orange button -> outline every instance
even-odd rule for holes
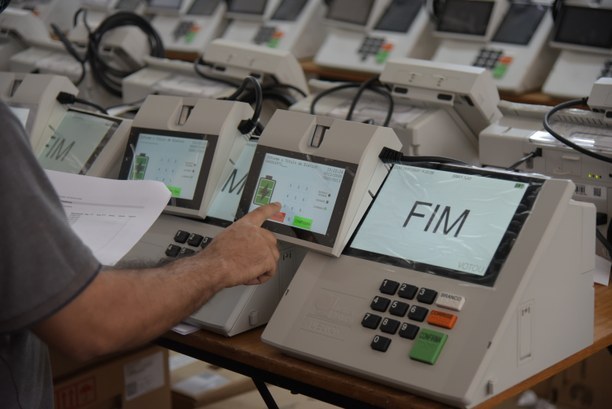
[[[394,46],[393,43],[384,43],[381,48],[384,50],[389,51],[393,50]]]
[[[456,323],[458,317],[454,314],[448,313],[436,310],[432,310],[429,315],[427,321],[429,324],[449,329],[452,329]]]
[[[505,64],[511,64],[513,60],[514,59],[510,56],[503,56],[499,58],[499,62]]]

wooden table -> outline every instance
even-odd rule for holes
[[[269,383],[324,401],[344,407],[355,408],[441,409],[449,406],[398,389],[349,375],[288,356],[260,341],[260,337],[263,330],[260,328],[229,338],[201,330],[186,337],[170,331],[156,342],[170,349],[253,378],[257,384]],[[479,405],[477,409],[489,409],[592,355],[601,350],[612,345],[612,288],[599,285],[595,286],[595,309],[594,340],[593,344],[558,363]]]

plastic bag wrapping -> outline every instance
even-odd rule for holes
[[[415,165],[395,164],[348,246],[347,253],[428,273],[448,276],[492,286],[529,213],[544,179],[512,173],[487,171],[479,168],[432,164]]]

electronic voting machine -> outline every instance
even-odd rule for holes
[[[546,78],[559,52],[547,45],[553,26],[553,16],[551,10],[552,0],[527,1],[521,0],[513,0],[505,10],[501,21],[488,41],[472,41],[459,38],[445,39],[432,59],[436,61],[477,66],[486,68],[490,71],[499,90],[514,93],[519,93],[539,89]],[[488,2],[471,1],[469,7],[477,7],[493,4]],[[443,13],[443,19],[451,20],[454,14],[454,9],[450,6],[449,15]]]
[[[336,258],[313,252],[307,254],[263,333],[262,340],[291,355],[431,398],[458,407],[472,407],[590,345],[593,339],[594,299],[593,281],[595,229],[595,208],[590,204],[572,201],[574,186],[572,181],[432,163],[396,163],[392,169],[342,255]]]
[[[555,139],[543,126],[543,118],[551,110],[551,106],[515,103],[504,101],[499,106],[504,116],[483,130],[480,135],[479,151],[481,164],[488,166],[510,167],[537,149],[541,150],[541,155],[523,161],[516,167],[522,171],[539,173],[554,177],[571,179],[576,185],[574,199],[595,204],[598,214],[598,224],[605,235],[612,217],[612,185],[611,181],[612,169],[610,164],[577,151]],[[594,83],[587,103],[591,110],[577,109],[568,109],[556,112],[550,121],[551,127],[560,135],[583,148],[608,157],[612,154],[610,147],[610,139],[612,135],[612,120],[610,116],[612,109],[612,78],[601,78]],[[606,250],[598,245],[597,253],[609,258]]]
[[[237,129],[242,122],[251,119],[253,112],[248,104],[239,102],[152,95],[147,98],[135,117],[120,177],[124,179],[158,180],[164,182],[173,195],[165,211],[123,259],[124,264],[150,263],[189,255],[206,247],[219,232],[234,221],[239,199],[255,148],[255,143]],[[224,289],[187,320],[191,323],[228,337],[266,323],[303,256],[304,251],[293,246],[281,246],[281,259],[278,275],[261,286],[240,286]]]
[[[64,108],[56,99],[61,92],[66,92],[74,95],[78,95],[78,90],[69,79],[63,76],[55,75],[0,72],[0,94],[3,100],[20,120],[29,136],[33,151],[38,152],[41,148],[41,140],[43,132],[50,120],[63,114]]]
[[[239,217],[261,205],[279,201],[282,205],[281,211],[273,218],[264,222],[264,227],[275,233],[278,239],[292,243],[330,255],[339,256],[356,225],[388,171],[387,166],[377,157],[384,147],[396,150],[401,149],[401,144],[394,131],[389,128],[289,111],[277,110],[267,125],[257,146],[238,209]]]
[[[30,11],[9,7],[0,14],[0,70],[9,70],[8,61],[12,55],[23,50],[31,43],[37,41],[43,41],[49,38],[49,33],[45,24],[41,19]]]
[[[269,19],[281,0],[227,0],[226,18],[231,20],[222,36],[223,38],[241,42],[250,43],[257,33],[263,23]]]
[[[87,110],[77,109],[61,104],[57,99],[59,94],[63,92],[74,95],[78,95],[78,90],[66,77],[41,74],[7,73],[0,72],[0,91],[2,98],[20,120],[29,136],[32,149],[42,167],[46,169],[70,173],[113,178],[117,177],[132,120],[92,112]]]
[[[376,73],[382,71],[387,60],[391,58],[407,57],[428,59],[433,55],[438,41],[432,34],[433,28],[427,11],[420,0],[331,0],[329,6],[325,21],[328,26],[328,33],[314,59],[318,65],[344,69]]]
[[[183,61],[150,57],[145,57],[147,66],[124,78],[122,84],[124,102],[128,103],[140,100],[153,93],[168,95],[216,98],[230,95],[245,77],[252,76],[261,81],[264,86],[275,81],[296,87],[308,94],[308,87],[302,67],[294,56],[289,51],[272,49],[225,39],[215,39],[208,44],[204,51],[204,64],[197,68],[205,75],[199,75],[194,69],[194,64]],[[236,86],[229,85],[235,81]]]
[[[149,0],[144,14],[153,15],[151,23],[162,39],[165,51],[173,53],[201,53],[206,45],[223,31],[225,27],[224,15],[226,8],[225,2],[221,0]]]
[[[380,77],[380,81],[391,90],[394,104],[389,124],[395,131],[403,145],[402,152],[408,155],[444,156],[473,164],[478,163],[478,136],[481,131],[502,116],[498,108],[499,94],[489,72],[483,68],[406,58],[395,58],[388,61]],[[291,110],[306,112],[313,110],[317,114],[346,118],[350,108],[354,107],[352,119],[358,121],[369,121],[382,125],[389,112],[387,99],[377,94],[365,92],[353,107],[356,89],[341,90],[319,97],[320,93],[338,85],[337,82],[310,80],[311,95],[291,106]]]
[[[299,59],[314,57],[326,34],[325,30],[321,30],[321,24],[326,7],[323,0],[281,0],[275,7],[269,18],[256,24],[254,22],[232,21],[224,34],[224,38],[277,49],[286,50]],[[264,7],[265,2],[249,0],[251,7]],[[246,3],[246,1],[232,1],[230,7],[236,8],[239,3]]]
[[[601,77],[612,77],[612,0],[593,1],[587,0],[559,0],[559,7],[556,16],[551,45],[562,50],[542,88],[543,92],[549,95],[566,98],[583,97],[588,94],[593,83]]]

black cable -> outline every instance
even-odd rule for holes
[[[505,169],[506,170],[510,170],[510,171],[514,170],[523,163],[532,158],[537,157],[541,157],[542,155],[542,150],[541,148],[537,148],[531,152],[510,166]]]
[[[77,80],[74,83],[77,87],[81,84],[85,77],[86,73],[86,68],[85,64],[87,59],[86,55],[83,57],[81,57],[70,41],[57,25],[53,23],[50,24],[52,30],[57,37],[64,46],[66,50],[76,61],[80,63],[81,67],[81,74]]]
[[[89,38],[87,54],[87,59],[90,65],[92,73],[97,82],[111,94],[120,97],[122,94],[122,87],[121,80],[137,70],[121,70],[113,67],[106,63],[104,57],[100,57],[99,50],[103,36],[110,31],[123,26],[134,26],[140,29],[147,37],[150,48],[150,55],[161,58],[165,55],[162,39],[157,32],[147,20],[140,16],[132,12],[122,11],[113,14],[104,19],[96,29],[90,34]]]
[[[273,84],[263,87],[264,92],[268,89],[276,89],[276,88],[293,90],[299,94],[303,97],[307,97],[307,93],[299,88],[295,86],[290,84],[280,83],[276,77],[272,76],[271,77],[273,81]]]
[[[384,85],[380,83],[378,75],[363,82],[359,87],[357,93],[353,99],[346,116],[346,120],[352,120],[352,116],[355,108],[363,93],[367,88],[384,96],[389,100],[389,104],[386,117],[384,121],[383,126],[388,126],[391,120],[394,108],[394,101],[392,96],[388,89],[384,88]],[[378,83],[380,85],[375,88],[374,84]]]
[[[316,115],[315,111],[315,107],[319,100],[332,93],[346,89],[357,88],[361,85],[357,83],[345,83],[322,91],[312,99],[310,107],[310,114]]]
[[[589,150],[578,145],[565,138],[552,129],[550,122],[551,117],[557,112],[564,109],[580,105],[587,105],[587,97],[583,98],[566,101],[555,106],[545,114],[543,122],[544,128],[556,139],[567,146],[579,152],[591,157],[608,163],[612,163],[612,159],[608,157]]]
[[[89,101],[82,99],[78,98],[74,95],[66,92],[60,92],[56,98],[59,103],[64,104],[74,104],[76,103],[92,107],[98,111],[104,114],[108,115],[108,111],[99,105]]]
[[[274,89],[263,89],[263,99],[265,100],[267,99],[280,101],[282,103],[287,107],[294,105],[297,101],[291,96]]]
[[[242,120],[238,127],[239,131],[243,134],[247,134],[257,128],[262,108],[262,103],[263,95],[261,85],[257,79],[251,76],[247,76],[243,81],[236,91],[229,96],[221,99],[228,100],[245,101],[240,97],[245,93],[247,86],[251,85],[254,91],[255,100],[254,104],[255,104],[253,116],[250,120]]]
[[[598,240],[602,243],[608,252],[609,255],[612,256],[612,245],[596,227],[596,236]]]
[[[463,161],[445,157],[433,156],[411,156],[405,155],[400,151],[395,150],[387,147],[383,147],[379,155],[379,157],[383,163],[397,163],[401,162],[406,163],[421,163],[425,162],[430,163],[445,163],[461,165],[466,166],[471,166]]]

